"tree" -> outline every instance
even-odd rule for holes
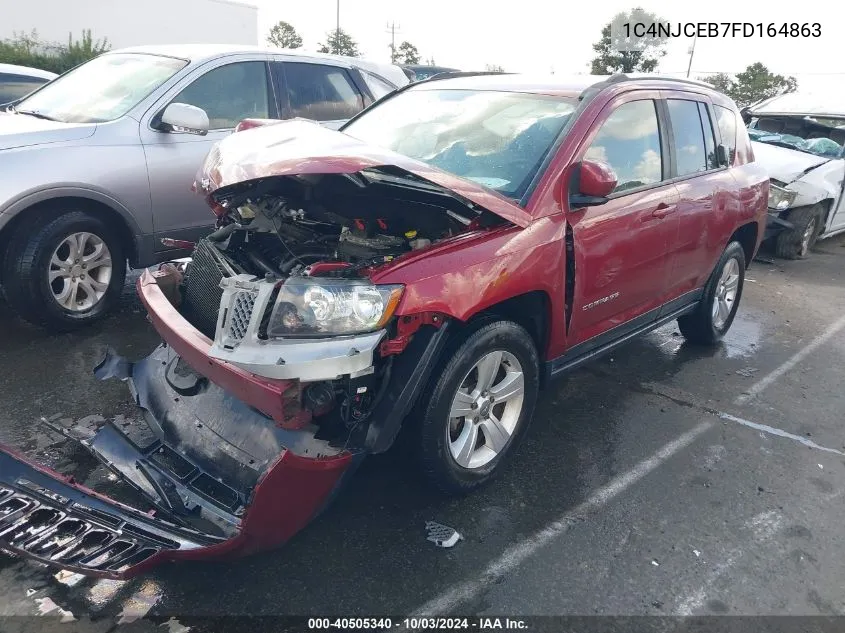
[[[650,36],[647,27],[643,32],[644,37],[629,37],[625,25],[643,24],[648,25],[660,23],[662,19],[638,7],[627,13],[619,13],[602,30],[600,40],[593,45],[593,49],[597,54],[591,63],[591,74],[603,75],[616,73],[651,72],[656,70],[660,58],[666,55],[667,38],[656,33]]]
[[[403,41],[399,46],[393,59],[393,63],[412,64],[420,64],[420,54],[416,46],[407,41]]]
[[[489,72],[500,73],[505,73],[504,69],[501,65],[495,64],[485,64],[485,71]]]
[[[787,93],[797,91],[797,80],[793,77],[772,73],[760,61],[750,65],[742,72],[736,74],[735,78],[725,73],[719,73],[702,79],[729,96],[742,108],[764,99]]]
[[[734,82],[735,84],[733,77],[727,73],[717,73],[707,77],[700,77],[699,80],[709,83],[717,90],[725,94],[729,94],[733,90]]]
[[[303,40],[292,25],[284,21],[279,21],[276,25],[272,27],[267,38],[267,42],[272,45],[280,48],[293,49],[299,48],[303,45]]]
[[[326,44],[319,44],[318,52],[356,57],[360,55],[357,44],[351,36],[341,29],[336,29],[326,33]]]

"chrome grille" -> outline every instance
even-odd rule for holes
[[[230,314],[228,335],[231,341],[238,341],[242,340],[247,331],[256,299],[255,293],[247,291],[240,291],[235,294],[232,301]]]

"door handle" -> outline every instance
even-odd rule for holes
[[[660,203],[657,207],[652,213],[652,217],[659,219],[662,219],[675,212],[676,208],[676,205],[671,205],[664,203]]]

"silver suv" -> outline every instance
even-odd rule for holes
[[[409,82],[400,67],[343,57],[254,48],[192,45],[125,49],[104,54],[63,75],[0,113],[0,281],[10,307],[30,322],[61,331],[94,321],[108,312],[123,287],[127,260],[131,267],[143,267],[189,253],[194,241],[209,231],[214,219],[203,199],[191,192],[191,183],[210,147],[247,118],[274,119],[305,117],[334,128],[388,92]]]

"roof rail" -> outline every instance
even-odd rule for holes
[[[642,80],[651,80],[673,82],[692,85],[700,87],[706,87],[712,89],[716,89],[710,84],[702,81],[686,78],[680,78],[663,75],[647,73],[617,73],[610,76],[604,83],[608,85],[627,81]]]

